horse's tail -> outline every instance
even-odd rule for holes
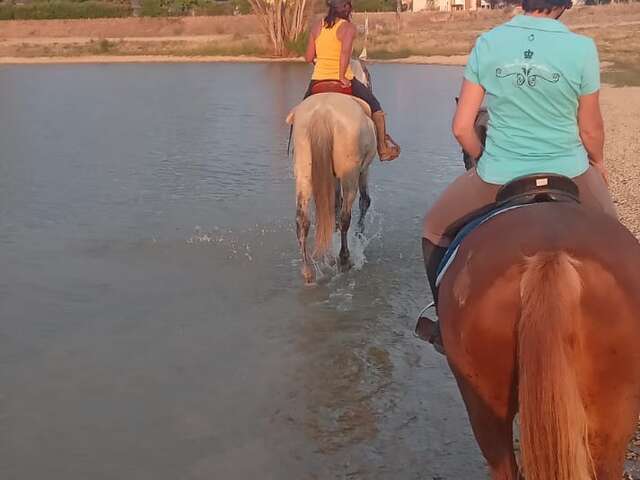
[[[333,168],[333,131],[329,117],[321,111],[317,111],[311,118],[309,126],[311,149],[311,176],[315,207],[315,219],[316,223],[315,234],[315,244],[314,255],[321,255],[327,252],[331,246],[333,233],[335,226],[335,201],[336,183]]]
[[[587,417],[578,387],[575,369],[569,352],[579,343],[579,307],[582,285],[576,266],[579,262],[563,252],[543,252],[528,258],[525,271],[521,281],[522,311],[519,326],[518,356],[519,360],[519,401],[522,463],[524,476],[528,480],[587,480],[592,478],[592,462],[587,441]]]

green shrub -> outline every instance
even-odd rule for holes
[[[191,14],[215,16],[222,15],[233,15],[236,3],[229,1],[205,0],[142,0],[140,15],[145,16],[149,16],[153,17],[162,16],[182,16]],[[248,0],[234,0],[235,2],[244,1],[248,2]]]
[[[166,11],[162,4],[162,0],[142,0],[141,4],[140,13],[141,16],[156,17],[166,15]]]
[[[12,5],[4,4],[0,4],[0,20],[10,20],[14,19],[14,13],[15,7]]]
[[[388,11],[396,11],[396,0],[354,0],[353,5],[354,11],[359,12],[363,12],[365,11],[369,12]]]
[[[305,53],[309,34],[308,31],[304,31],[303,33],[298,36],[295,40],[287,42],[286,47],[289,51],[298,55],[299,56],[303,56]]]
[[[381,60],[387,60],[401,58],[405,58],[409,57],[413,54],[409,49],[405,48],[401,48],[396,50],[378,49],[372,48],[368,53],[368,57],[372,59]]]
[[[40,1],[24,5],[0,4],[0,20],[21,19],[63,19],[86,18],[106,18],[125,17],[131,15],[131,7],[127,4],[122,4],[90,0],[80,2],[67,0],[56,0],[52,1]]]
[[[201,15],[213,16],[228,15],[233,15],[234,9],[234,4],[231,2],[222,2],[213,0],[215,1],[204,2],[204,1],[199,2],[196,8],[196,14]]]

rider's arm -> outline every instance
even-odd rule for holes
[[[464,150],[473,158],[477,160],[481,156],[483,149],[480,139],[475,129],[475,121],[482,103],[485,92],[484,88],[478,84],[465,79],[461,89],[458,105],[453,119],[452,130],[455,137]]]
[[[578,124],[580,137],[588,155],[589,161],[594,167],[598,169],[605,179],[607,179],[607,175],[604,163],[604,129],[599,100],[599,91],[586,95],[579,96],[578,114]]]
[[[352,24],[348,22],[344,22],[340,27],[337,33],[338,38],[341,42],[341,46],[339,70],[339,81],[346,81],[345,75],[351,59],[353,44],[356,34],[356,27]]]
[[[317,22],[311,29],[310,32],[307,47],[305,54],[305,61],[309,63],[314,63],[315,57],[316,57],[315,42],[321,28],[321,22]]]

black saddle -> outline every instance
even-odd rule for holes
[[[495,203],[475,212],[470,216],[464,218],[449,229],[448,234],[454,239],[444,255],[437,270],[438,283],[464,239],[479,226],[502,212],[516,207],[543,202],[570,202],[579,203],[579,188],[570,178],[555,174],[537,174],[517,178],[501,187],[497,194]]]
[[[514,204],[523,204],[543,202],[554,202],[570,201],[579,203],[579,189],[573,180],[565,176],[554,174],[537,174],[520,177],[515,179],[501,187],[496,196],[496,204],[501,205],[505,203]]]

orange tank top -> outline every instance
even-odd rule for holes
[[[342,43],[337,36],[337,32],[339,28],[346,20],[339,18],[331,28],[327,28],[324,24],[318,36],[315,41],[316,57],[316,62],[312,77],[312,80],[339,80],[339,74],[340,55]],[[353,79],[353,73],[349,64],[346,71],[345,76],[349,80]]]

